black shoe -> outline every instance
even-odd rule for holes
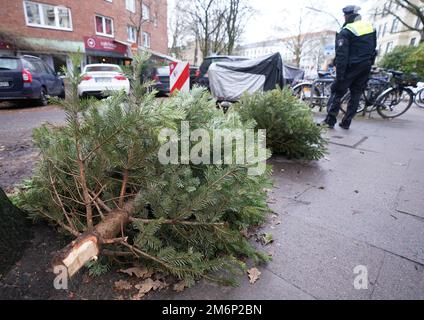
[[[350,127],[346,125],[342,124],[344,123],[339,123],[339,125],[342,129],[349,130]]]
[[[332,125],[328,124],[325,120],[319,123],[317,123],[317,127],[318,126],[330,129],[334,129],[334,125]]]

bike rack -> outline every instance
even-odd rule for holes
[[[322,101],[326,99],[327,99],[331,98],[326,96],[323,94],[325,93],[320,91],[321,96],[318,97],[314,96],[315,92],[315,87],[316,89],[317,84],[322,84],[320,83],[326,84],[330,84],[334,82],[335,80],[331,78],[330,79],[326,78],[321,78],[323,79],[315,79],[312,83],[310,99],[310,102],[311,106],[314,106],[314,99],[320,101],[319,106],[320,107],[319,111],[321,112],[323,108],[323,106],[321,102]]]

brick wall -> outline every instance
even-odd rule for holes
[[[151,0],[147,1],[143,1],[150,7],[150,20],[143,22],[142,27],[143,31],[149,33],[151,37],[151,49],[162,53],[167,54],[168,52],[168,46],[167,23],[167,0]]]
[[[126,42],[128,37],[127,34],[127,26],[132,24],[130,19],[131,13],[134,21],[138,21],[137,17],[125,8],[125,0],[113,0],[109,2],[105,0],[38,0],[34,2],[65,6],[71,9],[73,31],[66,31],[26,26],[23,1],[19,0],[0,0],[0,28],[14,32],[19,35],[28,37],[61,40],[83,41],[83,37],[96,35],[94,16],[97,14],[112,18],[114,22],[114,39],[120,41]],[[142,23],[142,28],[151,35],[151,49],[163,53],[167,54],[167,0],[152,0],[143,2],[149,3],[151,10],[151,16],[157,16],[156,21],[146,21]],[[139,0],[136,0],[137,4],[137,15],[140,11]]]

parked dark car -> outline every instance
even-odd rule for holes
[[[195,66],[190,66],[190,90],[193,87],[194,83],[199,72],[199,67]]]
[[[210,56],[205,58],[199,69],[193,82],[195,84],[205,87],[209,89],[209,86],[208,71],[211,64],[217,62],[221,62],[242,61],[249,60],[249,59],[245,57],[236,56],[214,55],[216,56]]]
[[[48,96],[55,96],[64,97],[65,93],[64,82],[54,70],[42,60],[37,57],[25,55],[20,57],[8,56],[0,56],[0,101],[7,101],[20,100],[33,101],[38,105],[48,105]]]
[[[170,92],[170,67],[168,66],[161,66],[159,67],[154,67],[151,69],[150,76],[150,80],[154,81],[154,89],[158,91],[158,95],[168,95]]]

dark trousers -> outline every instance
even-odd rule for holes
[[[337,117],[340,111],[341,101],[349,88],[351,97],[348,103],[347,111],[342,121],[342,125],[349,127],[359,107],[360,99],[362,93],[365,89],[368,81],[372,65],[370,61],[358,64],[348,67],[344,80],[336,80],[333,84],[331,90],[332,92],[329,103],[328,114],[324,122],[333,127],[337,121]]]

